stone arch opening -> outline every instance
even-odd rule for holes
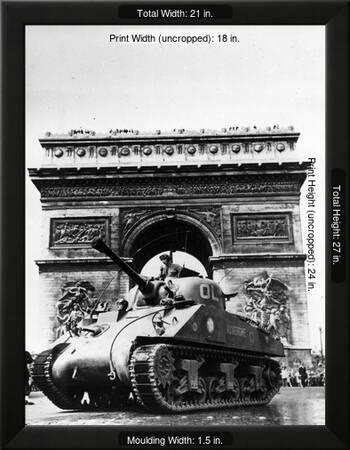
[[[162,252],[171,250],[176,251],[183,251],[197,258],[204,266],[209,276],[211,276],[211,270],[209,262],[209,257],[216,253],[211,242],[215,238],[205,233],[197,224],[190,220],[185,220],[181,217],[168,217],[158,216],[142,222],[131,234],[124,247],[124,255],[133,258],[134,268],[138,271],[154,256]]]

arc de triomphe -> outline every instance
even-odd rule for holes
[[[62,286],[69,281],[87,280],[100,292],[107,287],[104,297],[111,301],[126,294],[130,280],[105,258],[90,247],[91,240],[100,234],[115,251],[140,270],[152,256],[166,250],[185,250],[200,261],[225,292],[238,292],[237,296],[227,303],[227,308],[241,314],[252,314],[258,302],[261,311],[266,307],[256,295],[262,289],[270,300],[269,312],[285,313],[284,340],[290,365],[297,359],[307,363],[310,359],[309,329],[299,202],[301,188],[306,176],[307,162],[300,163],[295,155],[299,134],[290,127],[286,129],[275,127],[262,130],[236,127],[217,131],[208,130],[143,133],[131,130],[112,130],[104,135],[85,130],[73,130],[65,135],[48,133],[40,141],[43,153],[41,168],[29,169],[31,179],[40,192],[42,205],[42,240],[41,257],[38,261],[41,287],[41,312],[46,318],[45,334],[49,343],[54,339],[57,320],[56,304],[62,293]]]

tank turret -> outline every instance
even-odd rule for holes
[[[51,348],[39,354],[34,364],[33,376],[36,384],[52,402],[63,409],[121,407],[130,395],[148,410],[172,413],[203,409],[267,404],[279,390],[281,383],[279,363],[272,358],[284,356],[283,346],[279,340],[257,324],[238,315],[226,311],[226,296],[219,285],[211,279],[194,276],[192,271],[184,274],[189,276],[161,280],[143,277],[111,250],[101,239],[96,239],[91,246],[112,259],[136,284],[130,291],[122,314],[118,311],[101,312],[94,326],[80,328],[78,333],[73,335],[68,333],[52,344]]]

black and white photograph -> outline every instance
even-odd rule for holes
[[[325,425],[325,392],[327,380],[325,332],[325,25],[235,26],[29,25],[25,26],[25,109],[26,209],[25,424],[32,426],[80,425],[151,426],[164,427],[190,425],[202,430],[211,426],[252,426]]]

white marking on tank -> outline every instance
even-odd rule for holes
[[[205,299],[209,299],[210,298],[210,294],[209,285],[205,284],[201,284],[200,287],[200,296]]]
[[[207,320],[207,328],[209,333],[212,334],[214,331],[215,327],[213,319],[210,316]]]
[[[211,299],[217,301],[219,301],[219,299],[220,298],[216,297],[215,292],[214,285],[202,284],[200,284],[199,288],[200,292],[200,296],[204,299]]]
[[[84,392],[84,394],[81,400],[81,404],[90,404],[90,399],[89,394],[88,392]]]
[[[212,295],[212,299],[218,301],[219,301],[219,299],[217,296],[216,298],[214,286],[215,285],[211,285]]]

